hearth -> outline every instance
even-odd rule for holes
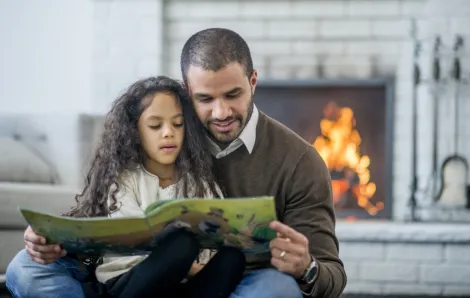
[[[314,81],[263,81],[256,88],[255,103],[260,110],[279,121],[297,133],[316,148],[328,167],[332,180],[333,198],[337,217],[344,219],[391,219],[392,203],[392,138],[393,134],[392,83],[387,80],[316,80]]]

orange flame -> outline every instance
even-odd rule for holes
[[[325,162],[329,170],[343,173],[346,179],[332,179],[333,200],[335,204],[339,202],[347,191],[351,190],[357,200],[358,205],[367,211],[370,215],[374,215],[384,207],[383,202],[379,202],[375,205],[370,201],[376,191],[376,184],[370,181],[370,174],[369,170],[370,160],[369,156],[360,154],[359,146],[360,148],[361,138],[359,133],[355,128],[356,122],[352,109],[345,107],[339,108],[335,103],[331,102],[324,109],[325,118],[320,121],[321,135],[317,137],[313,144]],[[351,177],[357,175],[359,183],[351,183]]]

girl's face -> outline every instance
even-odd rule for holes
[[[138,124],[138,129],[142,147],[148,157],[148,161],[153,166],[174,164],[175,161],[182,148],[184,136],[184,122],[182,109],[178,104],[175,95],[161,92],[157,92],[153,97],[149,106],[144,111],[140,117]]]

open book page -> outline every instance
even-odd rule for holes
[[[37,234],[46,237],[48,243],[61,243],[66,250],[71,253],[90,255],[101,255],[105,253],[130,254],[128,255],[145,253],[147,249],[146,244],[150,242],[153,236],[150,231],[146,217],[136,218],[110,218],[106,217],[94,218],[74,218],[51,215],[24,209],[19,209],[28,223]]]
[[[269,246],[269,241],[275,237],[275,232],[268,228],[269,222],[276,220],[274,201],[272,197],[256,197],[252,198],[244,198],[217,200],[209,200],[197,199],[170,201],[168,203],[158,204],[155,208],[151,205],[146,212],[152,232],[158,238],[162,237],[176,229],[184,227],[196,234],[204,248],[217,248],[221,246],[233,246],[242,250],[246,253],[254,253],[267,250]]]

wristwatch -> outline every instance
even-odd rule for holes
[[[305,271],[301,278],[301,281],[306,284],[311,284],[316,280],[318,269],[317,264],[315,260],[312,255],[312,261]]]

